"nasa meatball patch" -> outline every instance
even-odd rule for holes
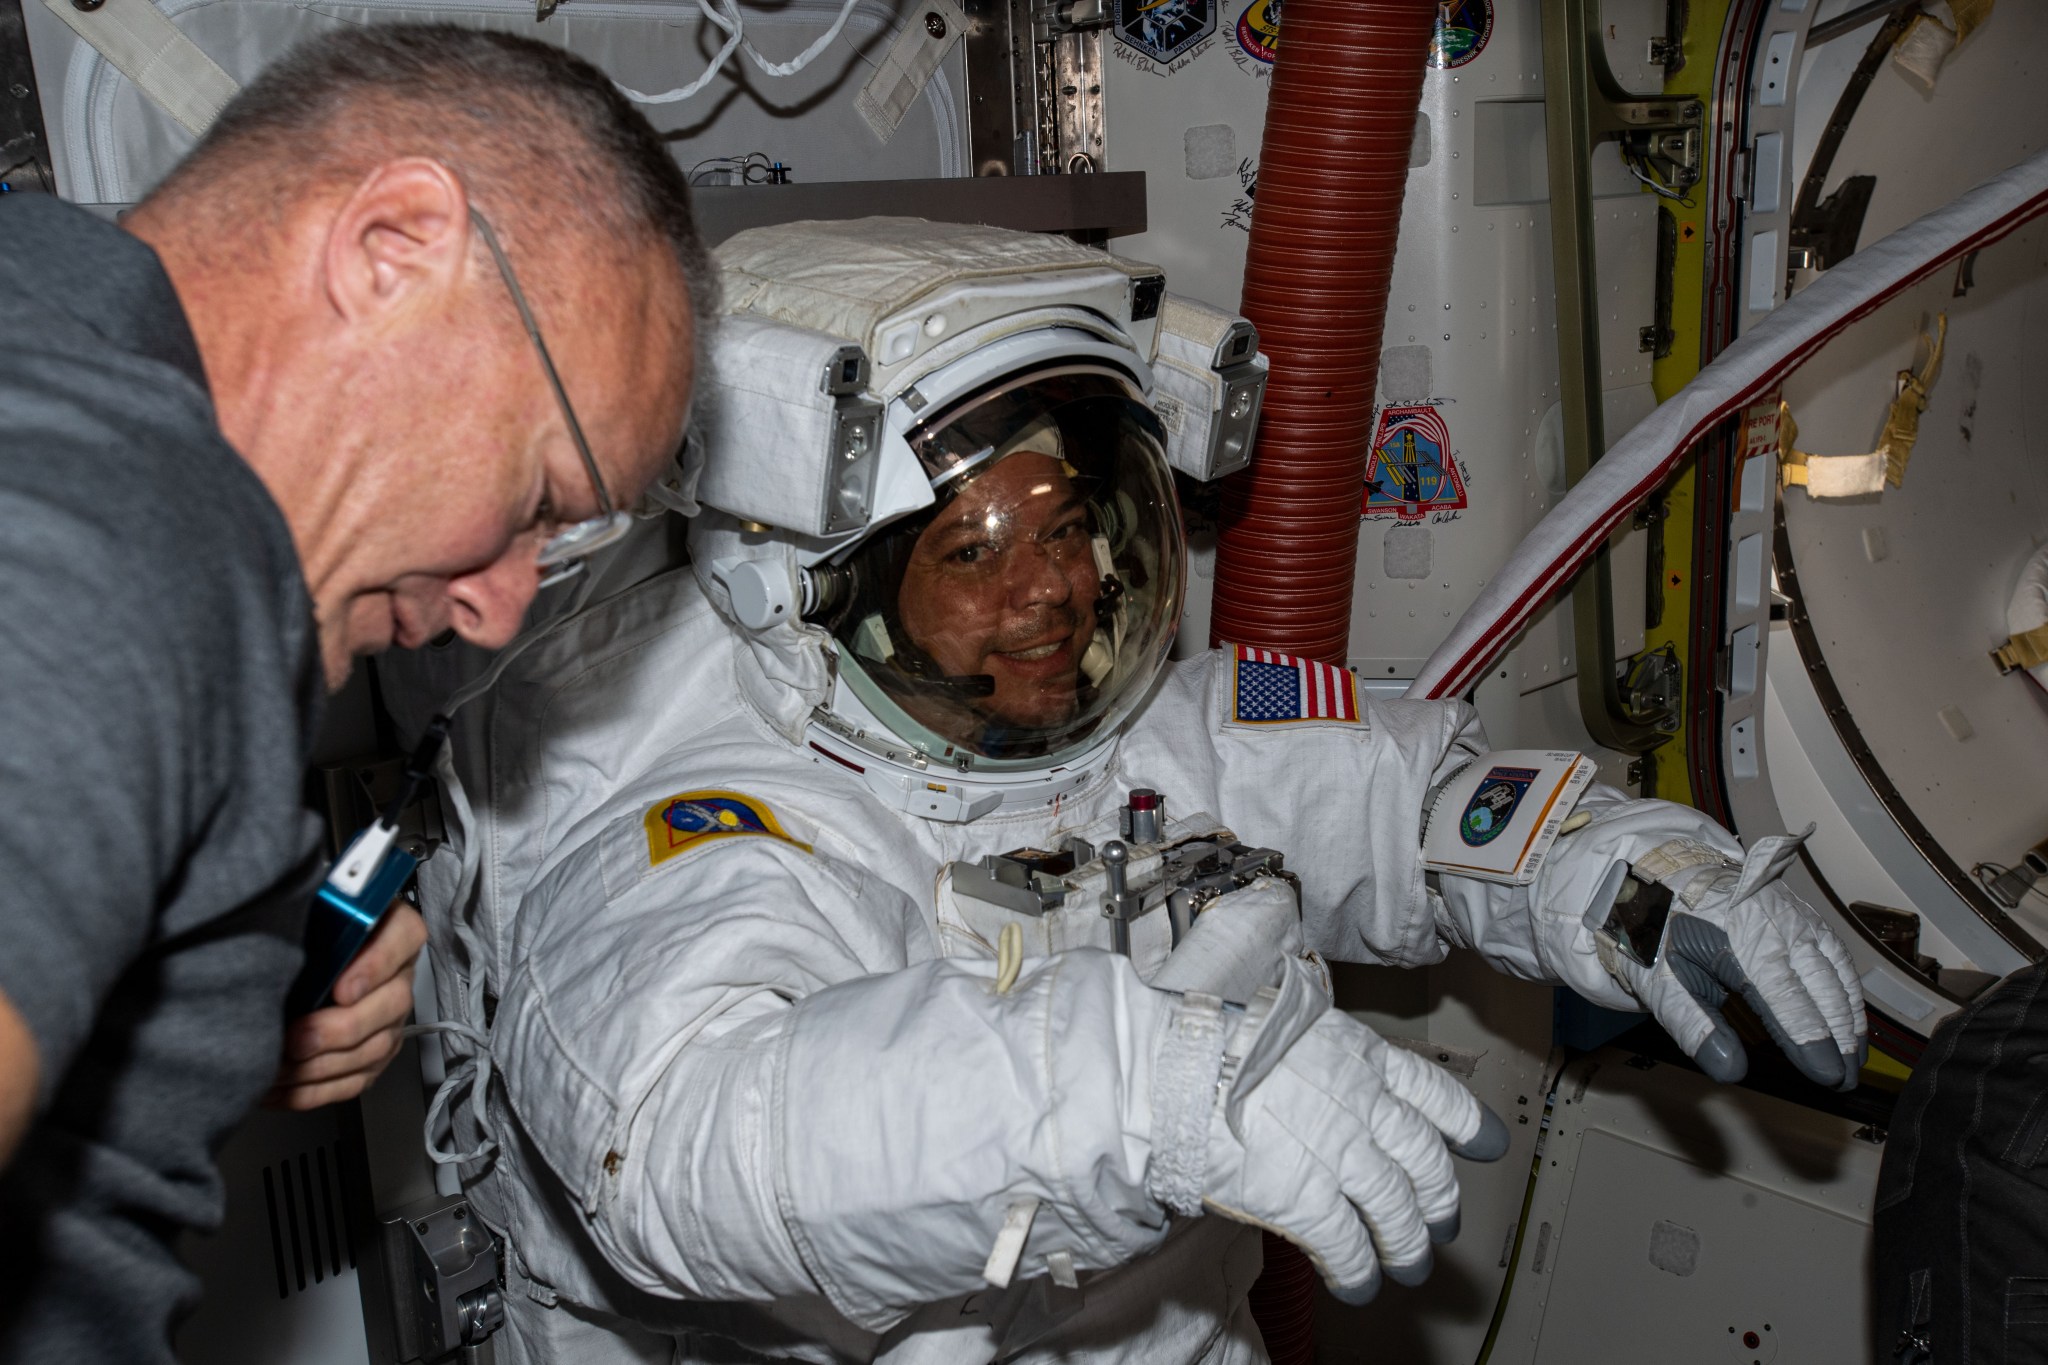
[[[682,793],[651,805],[643,819],[650,866],[655,866],[703,844],[733,838],[764,837],[786,842],[809,854],[813,846],[796,839],[786,831],[766,803],[740,793],[723,790],[705,790]]]

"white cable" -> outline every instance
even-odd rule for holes
[[[724,10],[719,9],[720,0],[699,0],[699,6],[706,17],[727,34],[726,40],[705,71],[688,85],[657,95],[650,95],[619,84],[618,89],[630,99],[642,104],[663,104],[687,99],[697,94],[716,77],[736,49],[743,49],[748,57],[766,75],[779,78],[793,75],[804,69],[839,38],[860,0],[845,0],[835,20],[823,34],[795,57],[785,62],[775,62],[765,58],[745,35],[743,18],[737,0],[723,0]]]
[[[785,77],[801,71],[838,38],[860,0],[846,0],[837,17],[828,30],[796,57],[786,62],[774,63],[764,58],[749,40],[743,40],[743,47],[748,56],[764,74],[773,77]]]
[[[720,12],[716,0],[698,0],[700,11],[715,25],[727,34],[727,38],[703,73],[687,85],[656,95],[647,94],[614,82],[620,92],[633,101],[644,104],[665,104],[687,99],[697,94],[715,78],[743,40],[743,23],[738,11],[737,0],[725,0],[731,13]]]
[[[488,962],[484,946],[467,919],[467,905],[481,872],[482,851],[473,810],[453,765],[453,741],[444,744],[436,758],[436,773],[463,839],[450,920],[468,967],[468,988],[458,1007],[461,1018],[407,1027],[406,1036],[437,1035],[450,1055],[457,1051],[448,1043],[457,1039],[473,1049],[447,1065],[422,1125],[427,1155],[438,1165],[460,1165],[490,1157],[498,1147],[487,1108],[493,1065],[484,995]],[[586,567],[565,611],[548,625],[527,632],[497,656],[483,674],[453,694],[441,713],[451,719],[464,705],[492,687],[516,657],[550,632],[548,627],[575,616],[587,603],[596,578]],[[443,1125],[452,1126],[449,1110],[464,1091],[472,1120],[481,1137],[477,1145],[464,1153],[441,1148],[438,1135]]]

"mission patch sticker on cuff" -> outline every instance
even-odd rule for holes
[[[1563,823],[1596,771],[1594,761],[1577,752],[1524,750],[1484,753],[1446,782],[1428,812],[1423,851],[1428,869],[1493,882],[1524,886],[1534,878]]]
[[[1238,645],[1228,647],[1231,672],[1224,716],[1224,724],[1254,728],[1286,724],[1364,725],[1356,676],[1346,669],[1311,660]]]
[[[731,838],[766,837],[783,841],[809,853],[813,846],[794,838],[785,830],[765,802],[732,791],[706,790],[683,793],[651,805],[643,819],[651,867],[703,844]]]

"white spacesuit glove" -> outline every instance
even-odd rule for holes
[[[1190,993],[1177,1007],[1155,1061],[1149,1193],[1177,1213],[1213,1212],[1278,1233],[1306,1250],[1335,1294],[1349,1303],[1363,1303],[1377,1294],[1382,1274],[1400,1284],[1418,1284],[1432,1268],[1431,1244],[1456,1236],[1459,1188],[1445,1145],[1472,1159],[1496,1160],[1509,1146],[1506,1126],[1447,1073],[1383,1039],[1330,1004],[1310,965],[1293,959],[1241,1016],[1211,997]]]
[[[1739,1080],[1748,1069],[1744,1046],[1718,1009],[1731,991],[1744,998],[1794,1065],[1816,1083],[1844,1090],[1854,1089],[1867,1049],[1861,984],[1846,951],[1819,916],[1778,880],[1806,836],[1760,838],[1739,864],[1707,844],[1684,838],[1671,839],[1631,859],[1634,875],[1644,886],[1661,885],[1673,896],[1652,957],[1639,928],[1634,944],[1623,928],[1630,901],[1588,908],[1586,925],[1595,931],[1601,959],[1707,1074],[1723,1082]]]

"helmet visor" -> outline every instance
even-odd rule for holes
[[[1078,364],[1004,380],[938,414],[908,435],[939,496],[934,509],[874,535],[851,553],[852,599],[830,624],[841,647],[842,669],[863,702],[907,741],[939,757],[1041,763],[1106,734],[1142,699],[1163,664],[1178,619],[1183,585],[1183,537],[1159,424],[1128,377],[1106,368]]]

